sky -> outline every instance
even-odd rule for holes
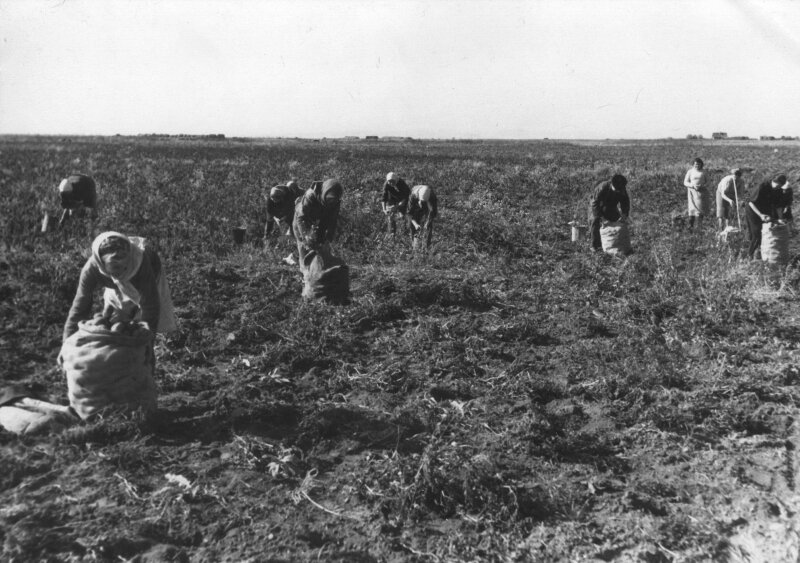
[[[85,0],[0,0],[0,134],[224,134],[230,137],[333,137],[373,135],[424,138],[594,139],[675,137],[724,131],[731,135],[800,135],[800,0]]]

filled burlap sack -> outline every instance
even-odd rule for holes
[[[144,325],[134,324],[126,331],[116,331],[90,321],[79,322],[79,329],[63,343],[59,358],[66,375],[70,405],[83,420],[108,407],[141,408],[145,411],[156,410],[156,390],[154,375],[153,333]]]
[[[315,250],[306,249],[305,253],[301,256],[300,266],[304,284],[302,295],[305,299],[322,299],[335,304],[346,303],[350,298],[349,279],[349,269],[342,259],[333,256],[327,248],[323,247]]]
[[[629,227],[627,222],[609,222],[602,223],[600,230],[601,242],[603,251],[612,255],[617,255],[626,256],[632,253]]]
[[[771,222],[762,224],[761,251],[761,257],[765,263],[783,266],[789,263],[789,251],[790,229],[789,225],[782,222]]]

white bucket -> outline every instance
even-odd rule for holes
[[[571,242],[577,242],[581,240],[585,237],[587,230],[587,226],[578,223],[573,221],[568,224],[571,226]]]

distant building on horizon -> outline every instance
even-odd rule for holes
[[[727,139],[728,137],[727,133],[725,132],[715,132],[713,133],[712,134],[712,139]]]

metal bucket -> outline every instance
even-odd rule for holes
[[[571,229],[571,242],[577,242],[585,237],[587,231],[587,227],[582,225],[573,225]]]
[[[571,227],[571,242],[577,242],[584,238],[586,234],[587,230],[587,226],[582,225],[575,221],[568,222]]]
[[[233,240],[235,244],[239,245],[244,243],[246,232],[245,228],[238,227],[232,229]]]

